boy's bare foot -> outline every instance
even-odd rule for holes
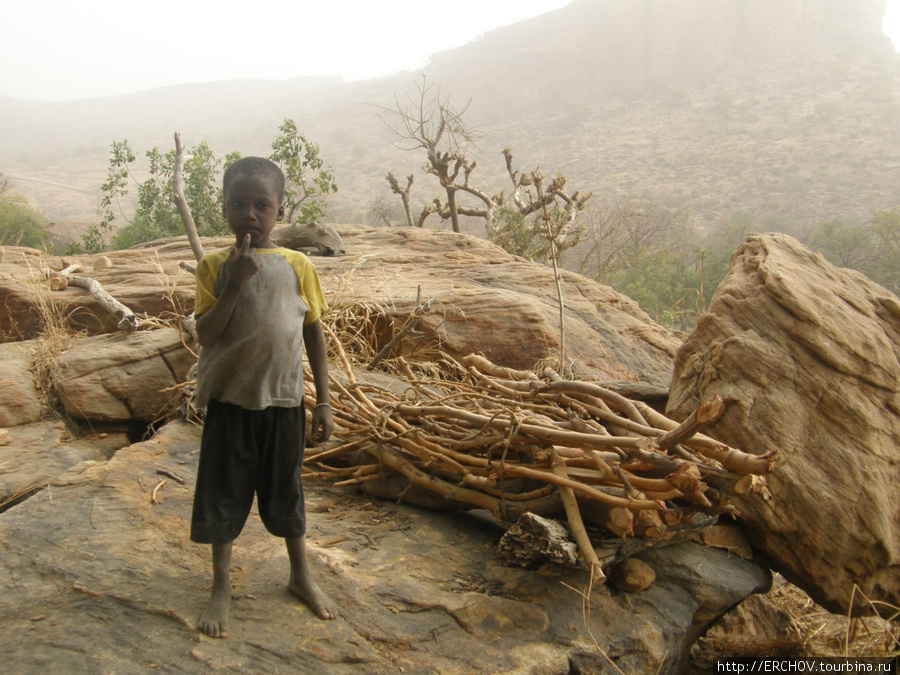
[[[230,565],[232,550],[232,542],[222,544],[212,544],[213,572],[213,585],[209,604],[204,611],[198,624],[198,629],[210,637],[219,638],[225,638],[227,634],[228,617],[232,591],[230,581]]]
[[[324,594],[315,582],[311,579],[307,558],[305,536],[293,538],[286,538],[287,549],[291,565],[291,571],[288,589],[299,598],[320,618],[324,620],[330,620],[337,617],[337,607],[330,598]]]
[[[324,620],[331,620],[337,617],[336,606],[328,596],[324,594],[315,582],[312,581],[308,574],[299,574],[295,580],[293,575],[288,585],[288,589],[299,598],[320,618]]]
[[[223,638],[227,637],[227,632],[229,608],[231,597],[231,588],[224,592],[213,592],[208,605],[201,616],[198,626],[199,630],[211,637],[218,638]]]

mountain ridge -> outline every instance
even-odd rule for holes
[[[758,2],[699,0],[576,0],[562,9],[490,31],[472,43],[435,54],[423,70],[352,83],[333,77],[303,77],[288,81],[244,81],[181,85],[100,100],[48,103],[0,99],[0,172],[87,187],[103,182],[108,144],[126,137],[139,154],[152,146],[169,149],[176,130],[189,146],[205,139],[216,152],[266,153],[283,117],[292,117],[334,168],[341,190],[334,202],[336,219],[359,221],[375,198],[388,195],[385,173],[418,173],[421,157],[394,149],[377,114],[411,91],[420,72],[456,101],[473,100],[466,119],[486,132],[487,138],[473,153],[480,165],[473,178],[492,192],[507,188],[500,149],[510,146],[522,167],[564,172],[574,184],[599,196],[649,200],[666,208],[685,210],[704,227],[738,212],[752,212],[762,219],[792,218],[813,221],[838,217],[861,219],[900,203],[895,168],[900,162],[900,93],[897,85],[900,61],[881,29],[885,0],[766,0]],[[38,183],[13,185],[55,220],[90,220],[96,204]],[[433,192],[418,178],[414,201],[426,202]]]

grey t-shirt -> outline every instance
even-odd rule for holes
[[[259,410],[272,406],[295,407],[302,403],[303,391],[302,358],[302,341],[304,318],[309,308],[301,296],[297,271],[281,252],[285,249],[258,250],[260,269],[243,287],[225,330],[214,344],[201,350],[198,365],[197,403],[205,407],[211,398],[250,409]],[[218,297],[223,287],[228,264],[226,259],[219,267],[215,280],[215,292]]]

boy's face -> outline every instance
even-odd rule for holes
[[[226,189],[224,197],[224,213],[230,229],[236,235],[236,245],[240,248],[247,233],[251,238],[251,246],[258,248],[274,248],[269,236],[277,222],[283,215],[283,206],[280,202],[272,181],[265,176],[237,174]]]

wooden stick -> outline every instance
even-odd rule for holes
[[[643,449],[650,446],[648,439],[621,436],[617,437],[602,436],[554,429],[534,424],[522,423],[519,427],[519,434],[541,439],[555,444],[594,449],[604,449],[612,447],[626,447]],[[422,406],[400,405],[397,412],[407,417],[430,416],[441,416],[464,420],[474,425],[487,426],[502,429],[510,429],[511,423],[497,416],[489,417],[446,406]]]
[[[585,528],[573,490],[568,487],[560,486],[559,490],[571,532],[586,564],[591,572],[592,578],[602,581],[606,578]],[[554,455],[552,466],[552,472],[560,478],[568,480],[565,465],[559,457]]]
[[[176,151],[175,162],[173,172],[173,200],[180,215],[193,253],[198,262],[203,258],[204,252],[196,226],[184,195],[184,180],[183,176],[184,156],[184,150],[181,140],[180,133],[176,132],[174,136]]]
[[[68,284],[87,289],[103,308],[110,312],[119,316],[117,326],[120,330],[131,331],[137,329],[137,319],[133,311],[110,295],[95,279],[85,276],[68,276]]]
[[[158,499],[157,494],[160,489],[165,486],[167,482],[165,479],[161,479],[154,487],[151,492],[150,504],[158,504],[160,503]]]
[[[684,442],[697,434],[705,426],[717,420],[724,413],[725,406],[721,397],[717,395],[712,400],[700,404],[686,420],[676,427],[658,438],[657,443],[659,449],[665,451],[674,446]]]

